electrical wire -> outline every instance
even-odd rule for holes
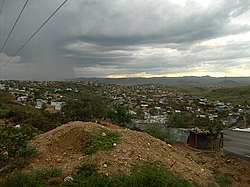
[[[5,0],[2,0],[0,11],[0,15],[1,15],[4,3]]]
[[[21,10],[12,28],[9,34],[8,35],[8,36],[5,41],[0,51],[1,54],[10,37],[14,29],[22,14],[29,0],[26,0],[26,1]]]
[[[2,13],[3,7],[4,6],[4,2],[5,0],[2,0],[1,7],[0,7],[0,18]],[[1,80],[2,73],[1,73],[1,68],[0,68],[0,80]],[[0,32],[0,36],[2,33]],[[0,58],[0,61],[1,61],[1,58]],[[1,30],[1,31],[3,31]],[[1,23],[0,23],[1,24]],[[0,57],[1,57],[1,56]]]
[[[17,51],[11,55],[11,56],[5,63],[0,66],[0,68],[1,68],[8,64],[14,57],[15,56],[25,47],[28,43],[42,28],[55,14],[59,11],[68,0],[66,0],[51,14],[39,28],[27,39],[21,47],[19,47]]]

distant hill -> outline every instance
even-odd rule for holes
[[[188,85],[207,85],[226,86],[239,85],[250,84],[250,77],[215,77],[205,76],[201,77],[191,76],[186,76],[182,77],[165,77],[145,78],[139,78],[141,77],[135,78],[82,78],[84,77],[79,78],[75,78],[72,80],[79,81],[97,81],[105,83],[118,84],[132,85],[137,84],[157,84]]]
[[[231,80],[225,80],[223,81],[218,83],[218,85],[231,86],[235,86],[239,84],[238,82]],[[244,83],[239,83],[242,84]]]

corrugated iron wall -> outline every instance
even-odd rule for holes
[[[225,155],[226,154],[231,154],[236,155],[245,159],[250,159],[250,132],[239,131],[233,130],[224,130],[224,146],[223,146]]]

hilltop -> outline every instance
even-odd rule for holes
[[[63,168],[63,173],[64,177],[70,175],[74,169],[82,163],[91,161],[99,166],[100,171],[108,175],[112,175],[116,174],[120,171],[127,173],[129,173],[132,165],[137,162],[155,160],[163,162],[166,166],[186,179],[195,181],[201,184],[208,184],[212,177],[211,172],[199,165],[194,161],[186,156],[182,151],[168,144],[145,133],[122,128],[112,125],[106,127],[95,123],[83,122],[71,122],[46,133],[39,135],[33,140],[32,140],[30,145],[37,148],[38,152],[36,157],[31,165],[26,169],[30,170],[43,168],[46,167],[58,167]],[[108,129],[109,131],[113,131],[121,133],[121,140],[113,150],[109,151],[99,151],[90,156],[89,155],[83,156],[82,145],[86,139],[89,133],[102,129]],[[108,163],[106,168],[103,164]]]
[[[238,182],[242,186],[249,184],[248,177],[245,172],[249,169],[249,162],[231,158],[220,155],[205,153],[195,150],[193,150],[183,145],[170,145],[143,132],[134,131],[116,126],[111,124],[102,125],[90,122],[71,122],[43,134],[36,136],[34,140],[31,141],[30,145],[37,148],[38,151],[30,166],[26,167],[25,171],[50,167],[55,167],[62,168],[62,175],[60,178],[61,182],[66,176],[70,176],[75,169],[83,163],[88,163],[90,162],[97,165],[99,170],[107,176],[111,176],[117,174],[121,171],[127,174],[130,174],[133,164],[148,161],[160,161],[168,168],[175,173],[190,181],[194,181],[201,186],[206,186],[213,181],[213,169],[221,167],[225,171],[232,170],[233,176],[235,178],[240,178]],[[90,155],[83,155],[82,146],[90,134],[99,130],[107,130],[113,132],[117,132],[121,134],[121,140],[110,150],[100,150]]]
[[[141,77],[117,78],[94,78],[96,77],[90,78],[86,78],[82,77],[72,79],[78,81],[98,81],[104,83],[121,84],[121,85],[125,84],[125,85],[146,84],[159,84],[180,85],[193,85],[206,86],[210,86],[214,85],[221,86],[243,85],[250,84],[250,77],[220,77],[200,76],[202,77],[194,76],[185,76],[181,77],[159,77],[145,78]]]

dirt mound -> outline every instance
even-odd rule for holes
[[[27,168],[28,170],[49,167],[61,167],[63,170],[63,176],[70,175],[76,166],[81,165],[81,163],[89,161],[98,165],[101,171],[109,175],[117,174],[120,171],[127,173],[129,173],[133,164],[137,162],[158,160],[164,163],[168,168],[181,175],[185,178],[196,182],[203,185],[208,184],[212,176],[211,172],[204,167],[198,164],[184,152],[175,147],[168,144],[160,140],[156,139],[145,133],[130,130],[112,126],[107,126],[105,127],[95,123],[71,122],[44,134],[39,135],[32,141],[30,145],[37,148],[38,153],[31,165]],[[82,145],[89,133],[97,129],[106,129],[112,131],[116,131],[121,133],[121,141],[118,142],[116,147],[112,150],[104,151],[100,151],[88,156],[83,156]]]
[[[71,172],[73,168],[80,164],[83,156],[82,151],[82,143],[85,141],[87,134],[82,124],[74,123],[76,124],[66,124],[46,133],[39,135],[33,140],[31,141],[30,146],[35,147],[38,152],[35,158],[31,164],[28,169],[35,169],[47,167],[59,167],[63,168],[63,173],[67,174]]]

